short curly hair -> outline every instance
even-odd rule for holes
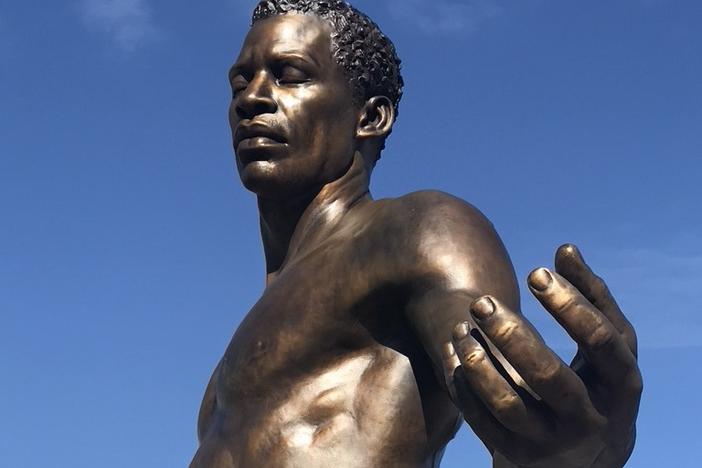
[[[397,119],[400,101],[403,93],[404,82],[401,73],[401,62],[397,55],[394,45],[389,38],[385,36],[375,22],[343,0],[261,0],[253,12],[252,25],[261,20],[274,16],[292,13],[313,14],[327,21],[332,26],[332,55],[347,77],[359,105],[374,96],[385,96],[392,101]]]

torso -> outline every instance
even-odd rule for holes
[[[190,468],[327,467],[345,468],[400,467],[437,467],[441,452],[454,433],[459,416],[436,377],[427,356],[404,318],[404,303],[419,274],[406,232],[408,224],[390,201],[366,202],[353,209],[338,225],[333,234],[289,260],[239,326],[216,371],[207,395],[213,405],[203,404],[205,424],[200,447]]]

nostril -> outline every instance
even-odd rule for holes
[[[235,111],[238,118],[242,120],[245,119],[249,118],[250,117],[246,114],[248,113],[240,106],[238,104],[235,108]]]
[[[235,105],[235,112],[240,119],[250,119],[262,114],[275,113],[277,109],[277,105],[274,100],[269,98],[253,97],[243,98],[239,100],[238,104]]]

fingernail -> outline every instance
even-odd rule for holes
[[[482,297],[474,302],[471,307],[471,310],[474,316],[479,319],[486,319],[494,313],[495,309],[495,305],[493,301],[488,297]]]
[[[545,268],[541,268],[536,270],[530,275],[529,279],[529,283],[532,288],[540,292],[547,290],[551,285],[553,281],[553,278],[549,271]]]
[[[462,322],[455,326],[453,333],[454,339],[459,340],[461,340],[465,338],[470,332],[470,327],[468,323],[469,322]]]

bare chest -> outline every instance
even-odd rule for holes
[[[397,466],[408,467],[433,466],[434,455],[443,446],[428,442],[427,435],[455,424],[455,418],[427,425],[423,406],[447,405],[435,384],[430,362],[404,319],[404,302],[408,295],[407,284],[412,284],[412,258],[401,254],[406,246],[391,230],[382,228],[371,234],[340,228],[344,242],[330,241],[285,266],[280,275],[267,288],[236,331],[221,361],[214,382],[216,404],[210,427],[192,466],[206,468],[228,468],[253,466],[300,467],[334,466],[355,467]]]
[[[342,252],[333,256],[326,252],[293,265],[268,286],[260,299],[249,312],[235,333],[223,357],[220,367],[218,394],[220,401],[239,406],[253,398],[259,401],[263,396],[274,399],[285,398],[284,393],[308,375],[318,374],[354,353],[360,352],[373,344],[372,336],[358,319],[358,314],[369,314],[368,304],[360,305],[369,289],[367,282],[359,279],[363,273],[340,267],[345,257]],[[269,382],[278,382],[274,386]]]

